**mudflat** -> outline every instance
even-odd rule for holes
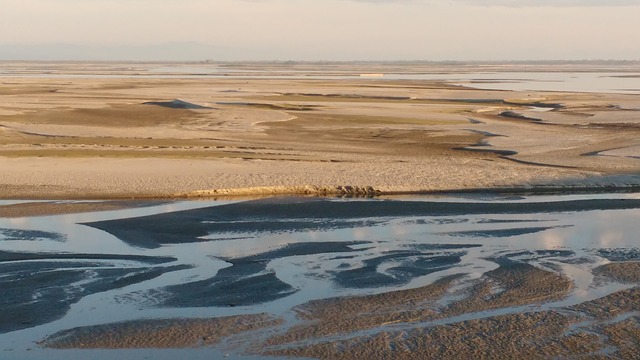
[[[515,71],[535,75],[547,71],[601,73],[621,70],[593,64],[482,65],[438,64],[223,64],[3,63],[0,81],[0,200],[0,221],[2,284],[7,291],[0,320],[1,344],[9,355],[62,358],[76,351],[97,358],[152,356],[160,348],[164,357],[211,358],[213,350],[225,355],[334,359],[369,358],[494,358],[497,354],[517,358],[567,357],[638,358],[640,295],[640,258],[634,236],[639,202],[637,195],[557,199],[508,196],[499,200],[337,200],[296,197],[272,198],[181,210],[152,210],[156,205],[179,206],[175,198],[255,198],[282,195],[371,196],[478,190],[543,191],[640,190],[640,106],[637,93],[485,90],[471,87],[503,82],[502,74]],[[496,79],[470,82],[467,86],[426,76],[492,71]],[[133,212],[151,208],[145,216],[115,216],[117,211]],[[628,77],[640,72],[640,66],[623,68]],[[118,251],[95,253],[107,242]],[[90,218],[68,216],[86,212]]]
[[[497,80],[503,71],[529,71],[534,78],[537,71],[603,71],[585,64],[554,68],[547,65],[475,67],[455,65],[367,64],[241,65],[172,64],[178,73],[154,73],[159,64],[5,63],[0,78],[0,193],[0,198],[43,199],[120,198],[292,194],[384,194],[495,188],[635,187],[639,185],[640,107],[635,94],[481,90],[442,80],[404,80],[363,74],[434,74],[495,71]],[[220,76],[200,75],[216,68]]]
[[[276,197],[247,201],[57,201],[37,202],[5,201],[4,209],[15,209],[15,219],[0,219],[0,286],[6,293],[0,300],[0,348],[13,358],[68,359],[70,352],[96,359],[182,356],[201,359],[227,355],[263,359],[278,357],[331,359],[374,358],[493,358],[498,357],[637,358],[640,302],[640,252],[637,246],[639,194],[536,195],[528,196],[474,194],[456,197],[417,196],[412,199],[334,199],[311,197]],[[19,214],[40,206],[44,209],[31,218]],[[69,211],[41,217],[56,207]]]
[[[555,197],[555,201],[534,201],[510,198],[501,201],[393,200],[347,200],[307,198],[271,198],[134,217],[87,222],[80,225],[104,231],[138,251],[145,249],[141,255],[119,255],[28,253],[0,252],[0,264],[7,274],[2,285],[20,291],[22,301],[4,300],[12,310],[0,317],[5,332],[23,329],[23,336],[37,337],[39,354],[65,356],[58,351],[81,349],[87,355],[150,354],[151,349],[184,349],[185,356],[201,355],[200,350],[267,359],[271,357],[350,359],[362,357],[403,359],[482,358],[507,357],[533,359],[552,357],[581,358],[636,358],[640,304],[640,257],[635,241],[635,224],[640,204],[637,195],[618,195],[619,199]],[[103,306],[123,311],[120,319],[85,321],[85,316],[49,328],[45,336],[28,328],[87,311],[99,318]],[[61,234],[4,229],[7,243],[19,237],[60,242]],[[97,293],[102,294],[99,303],[78,304]],[[18,287],[13,279],[28,272],[30,278]],[[104,264],[127,260],[130,266],[109,268]],[[50,269],[62,263],[65,269],[53,275]],[[223,263],[215,272],[209,268],[214,260]],[[66,292],[50,291],[65,286]],[[134,313],[127,305],[136,304]]]

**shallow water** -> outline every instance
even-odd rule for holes
[[[315,299],[379,293],[423,286],[450,274],[464,274],[467,279],[478,278],[499,266],[496,259],[520,262],[563,274],[573,280],[575,289],[564,299],[544,304],[543,308],[560,308],[595,299],[628,287],[624,284],[595,282],[590,270],[609,261],[640,260],[639,234],[640,202],[638,194],[600,194],[594,195],[504,197],[500,196],[422,197],[397,200],[347,200],[293,199],[240,202],[177,201],[149,207],[103,212],[9,219],[0,219],[0,279],[5,299],[24,299],[11,304],[14,315],[41,311],[48,316],[25,320],[5,317],[0,322],[0,349],[21,358],[86,356],[90,351],[69,352],[39,349],[34,343],[55,332],[69,328],[145,318],[206,317],[265,312],[291,318],[291,308]],[[464,315],[448,321],[459,321],[539,308],[540,304]],[[104,352],[93,351],[91,356],[99,356]]]
[[[485,72],[483,73],[446,74],[405,75],[401,74],[390,74],[384,78],[403,80],[443,80],[464,86],[482,89],[522,91],[550,91],[614,93],[629,94],[640,94],[639,78],[640,74],[635,74],[608,72]]]
[[[458,85],[487,90],[536,91],[593,92],[628,94],[640,94],[640,73],[620,72],[569,72],[537,71],[533,72],[499,71],[448,73],[387,73],[382,76],[370,77],[361,77],[356,73],[350,74],[328,73],[324,70],[249,70],[229,68],[222,68],[215,66],[202,67],[194,66],[162,66],[141,70],[135,73],[107,74],[95,73],[40,73],[17,71],[6,71],[0,75],[7,77],[42,78],[83,78],[92,79],[131,78],[145,79],[154,78],[164,78],[168,79],[185,78],[262,79],[298,79],[339,80],[358,79],[375,81],[384,80],[415,80],[442,81]]]

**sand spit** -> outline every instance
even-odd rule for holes
[[[466,88],[439,81],[346,78],[342,79],[163,78],[91,77],[90,66],[85,78],[63,76],[74,71],[76,64],[53,64],[59,77],[0,77],[0,91],[7,100],[0,105],[0,168],[12,170],[0,172],[0,199],[194,197],[296,194],[367,196],[381,194],[505,188],[637,187],[640,183],[638,108],[636,95],[484,90]],[[359,73],[378,73],[382,65],[370,64]],[[314,74],[339,71],[335,66],[325,69],[319,64]],[[24,64],[31,75],[39,69],[39,64]],[[95,67],[96,75],[104,72],[108,64]],[[114,74],[122,64],[114,64]]]
[[[371,186],[294,186],[288,187],[284,186],[262,187],[257,187],[234,189],[225,189],[203,190],[172,194],[172,197],[181,198],[230,196],[271,195],[308,195],[331,196],[373,197],[384,193],[380,190],[376,190]]]
[[[111,349],[152,348],[186,348],[209,347],[218,343],[222,338],[237,334],[275,326],[281,324],[283,320],[264,314],[245,315],[208,319],[181,319],[147,320],[101,325],[67,330],[53,335],[41,344],[50,348],[61,349],[81,349],[92,348]]]
[[[161,204],[161,201],[150,202],[152,201],[143,202],[139,200],[133,201],[112,200],[108,201],[99,201],[85,202],[81,201],[73,202],[23,202],[7,205],[0,205],[0,217],[9,218],[56,215],[86,212],[109,211],[148,206],[153,206]]]

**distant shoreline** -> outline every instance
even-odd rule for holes
[[[468,65],[578,65],[640,65],[640,59],[584,60],[566,60],[560,59],[538,60],[203,60],[199,59],[187,60],[140,60],[120,59],[108,60],[86,59],[22,59],[18,58],[10,59],[6,58],[4,59],[0,58],[0,63],[19,63],[34,64],[51,63],[70,64],[87,63],[120,64],[124,63],[135,64],[183,64],[192,65],[196,64],[233,65],[278,65],[282,66],[303,65],[334,65],[355,64],[374,65],[378,64],[427,65],[449,65],[453,66]]]

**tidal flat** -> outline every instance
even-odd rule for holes
[[[491,189],[582,189],[588,191],[638,188],[640,136],[638,90],[634,83],[640,71],[638,63],[439,64],[435,63],[244,64],[66,63],[4,63],[0,81],[0,167],[11,171],[0,172],[0,199],[74,199],[155,198],[329,194],[369,195]]]
[[[438,197],[355,199],[289,197],[226,201],[165,201],[94,212],[0,219],[0,261],[4,311],[0,317],[0,349],[14,358],[138,358],[142,356],[206,358],[224,356],[243,358],[351,358],[365,354],[373,358],[514,357],[602,357],[625,358],[637,356],[640,251],[637,240],[640,199],[637,194],[569,195],[466,195]]]
[[[408,63],[133,63],[35,63],[3,62],[0,72],[0,294],[0,358],[33,359],[317,358],[321,359],[384,358],[637,358],[639,354],[640,250],[638,243],[640,204],[640,111],[637,62],[466,64]]]

